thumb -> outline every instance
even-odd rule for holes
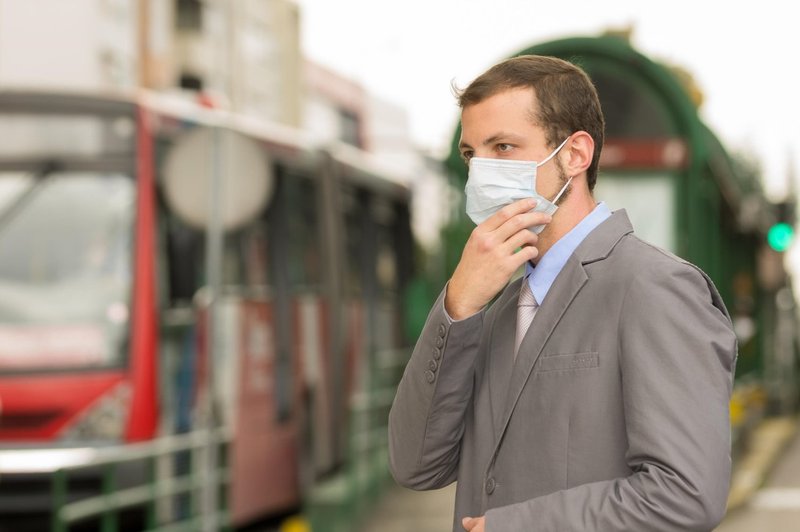
[[[474,518],[470,517],[464,517],[462,520],[462,527],[466,530],[470,530],[471,528],[472,522]]]

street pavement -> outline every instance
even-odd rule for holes
[[[765,475],[763,484],[759,481],[759,487],[737,508],[731,510],[723,522],[714,532],[800,532],[800,434],[795,432],[787,447],[779,455],[769,469],[769,473]]]
[[[394,485],[390,486],[374,510],[370,514],[359,532],[446,532],[451,530],[454,509],[455,483],[443,489],[423,492],[417,492]]]

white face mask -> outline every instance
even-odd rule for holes
[[[556,204],[571,182],[572,176],[561,189],[552,202],[537,193],[536,188],[536,180],[537,168],[551,160],[563,147],[569,139],[568,138],[541,162],[472,157],[469,162],[468,180],[465,188],[466,196],[466,213],[476,224],[480,224],[506,205],[525,198],[533,198],[538,201],[532,212],[543,212],[552,216],[558,208]],[[528,228],[538,234],[544,229],[545,223]]]

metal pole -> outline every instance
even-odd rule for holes
[[[220,321],[218,317],[218,302],[222,280],[222,265],[224,249],[224,234],[222,224],[223,186],[225,159],[230,154],[226,140],[230,138],[221,127],[216,127],[214,131],[210,183],[208,232],[207,237],[207,269],[209,293],[209,304],[207,317],[208,383],[206,404],[207,428],[210,435],[218,426],[216,407],[217,391],[215,374],[216,364],[222,354],[221,347]],[[219,528],[216,517],[219,507],[219,488],[217,448],[210,440],[205,448],[206,452],[205,460],[207,471],[202,500],[203,532],[217,532]],[[234,8],[235,2],[217,1],[216,6],[224,20],[225,56],[223,67],[224,84],[229,100],[235,109],[234,85],[232,77],[234,70],[232,66],[235,59],[233,42]]]
[[[111,463],[103,466],[102,489],[102,493],[105,499],[105,508],[103,511],[101,521],[101,532],[117,532],[118,528],[118,518],[119,508],[110,506],[108,500],[110,494],[114,492],[116,488],[116,464]]]
[[[54,474],[52,486],[53,508],[51,530],[53,532],[68,532],[68,526],[62,518],[60,514],[62,508],[66,502],[67,480],[67,474],[65,470],[59,469]]]
[[[206,483],[204,483],[201,510],[203,517],[203,532],[217,532],[218,524],[215,518],[219,506],[218,497],[218,475],[217,450],[210,436],[217,427],[216,403],[217,399],[216,366],[220,351],[220,337],[218,311],[219,296],[221,284],[221,268],[223,256],[222,199],[223,190],[222,184],[225,155],[225,143],[227,136],[221,127],[215,127],[213,133],[213,145],[211,151],[212,162],[211,166],[208,205],[209,219],[207,229],[207,243],[206,258],[209,295],[207,315],[207,385],[203,408],[205,427],[209,436],[205,448]]]

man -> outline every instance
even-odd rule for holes
[[[724,515],[730,475],[730,440],[728,408],[737,348],[727,312],[712,282],[697,268],[636,238],[624,210],[612,213],[592,196],[605,125],[596,92],[586,74],[568,62],[541,56],[520,56],[497,64],[470,84],[458,97],[462,112],[461,153],[469,165],[466,209],[477,225],[447,286],[433,307],[397,391],[389,421],[391,469],[399,484],[416,489],[436,489],[458,481],[453,530],[501,532],[711,531]],[[526,268],[523,278],[508,282],[521,265]]]

